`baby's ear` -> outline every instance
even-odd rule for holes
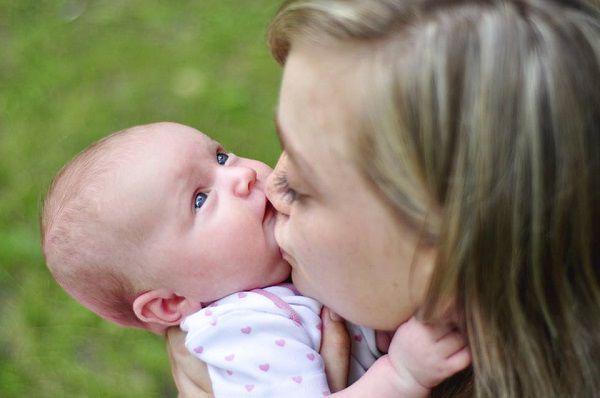
[[[133,310],[139,320],[145,323],[167,327],[177,325],[182,321],[184,317],[197,310],[200,309],[200,305],[192,302],[188,299],[165,289],[154,289],[139,295],[133,302]]]

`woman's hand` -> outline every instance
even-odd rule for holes
[[[185,333],[178,326],[168,328],[165,335],[166,344],[174,380],[179,393],[178,398],[205,398],[212,397],[212,388],[207,368],[205,364],[188,352],[184,345]]]
[[[343,319],[329,309],[324,307],[321,314],[322,324],[322,336],[320,354],[323,360],[328,383],[332,393],[339,391],[347,387],[351,348],[351,341]]]

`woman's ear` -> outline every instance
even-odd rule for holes
[[[135,299],[132,306],[137,318],[146,323],[164,326],[172,326],[177,325],[182,321],[184,317],[201,308],[200,304],[196,303],[192,303],[189,299],[178,295],[166,289],[154,289],[141,294]]]

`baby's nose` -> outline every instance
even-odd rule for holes
[[[257,172],[253,168],[247,167],[236,167],[234,173],[235,171],[235,179],[233,188],[235,196],[245,196],[249,195],[252,190],[257,179]]]

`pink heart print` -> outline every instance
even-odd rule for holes
[[[195,348],[194,351],[195,353],[200,354],[203,352],[203,346],[199,346]]]
[[[246,334],[250,334],[252,330],[253,329],[249,326],[247,326],[241,329],[242,334],[243,333]]]
[[[259,365],[259,369],[264,372],[267,372],[269,370],[270,366],[268,363],[263,364]]]
[[[360,343],[361,341],[362,343],[363,337],[363,336],[359,334],[357,334],[354,336],[354,340]]]
[[[235,358],[235,354],[230,354],[226,356],[223,358],[227,361],[231,362]]]
[[[286,343],[284,339],[277,339],[279,340],[275,340],[275,344],[278,346],[282,347],[285,346],[285,342]]]
[[[252,384],[247,384],[246,386],[245,384],[245,389],[249,392],[250,392],[254,389],[254,385]]]
[[[227,370],[226,373],[231,376],[232,374],[233,376],[233,371],[229,370]]]
[[[206,315],[204,316],[212,316],[213,313],[212,312],[210,309],[207,309],[204,314]]]
[[[314,361],[315,357],[316,356],[312,353],[307,353],[309,354],[306,354],[307,359],[311,361]]]
[[[244,292],[240,292],[237,294],[240,299],[243,298],[245,298],[247,295],[248,294]]]
[[[302,383],[303,379],[302,376],[296,376],[292,377],[292,379],[295,383],[299,384]]]

